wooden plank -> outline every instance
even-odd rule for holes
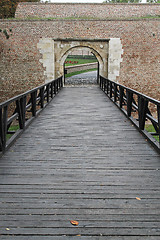
[[[106,236],[80,236],[79,234],[76,236],[58,236],[59,237],[53,236],[49,236],[45,235],[41,236],[32,236],[34,235],[28,236],[12,236],[14,235],[1,236],[1,240],[30,240],[28,239],[37,240],[44,240],[44,236],[45,238],[45,240],[64,240],[64,237],[65,237],[65,240],[99,240],[106,240]],[[124,236],[123,235],[123,240],[129,240],[127,239],[134,240],[159,240],[159,237],[155,236],[129,236],[129,238]],[[122,236],[119,237],[115,236],[107,236],[107,240],[122,240]]]
[[[1,229],[0,232],[1,235],[12,235],[10,234],[26,236],[27,235],[39,236],[43,235],[54,236],[67,236],[65,235],[72,236],[79,235],[79,234],[83,236],[117,236],[115,235],[122,236],[145,236],[143,235],[152,236],[159,236],[159,229],[150,227],[146,228],[140,227],[140,226],[136,228],[129,227],[119,228],[109,227],[105,228],[101,227],[94,228],[96,227],[79,227],[69,226],[71,225],[69,221],[68,222],[68,227],[66,228],[45,228],[41,227],[33,228],[11,228],[10,231],[6,231],[6,229]]]
[[[118,109],[107,99],[106,95],[95,86],[85,88],[79,87],[71,88],[64,88],[24,133],[12,148],[1,158],[0,165],[0,238],[10,240],[50,239],[55,240],[67,239],[118,240],[158,240],[160,236],[160,186],[158,181],[160,172],[160,156],[146,141]],[[71,226],[70,219],[79,221],[78,227]]]

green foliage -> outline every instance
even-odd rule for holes
[[[0,17],[1,19],[8,18],[13,18],[15,15],[16,8],[19,2],[38,2],[41,0],[0,0]]]
[[[94,69],[90,69],[79,71],[74,72],[66,74],[65,75],[66,78],[76,75],[78,75],[82,73],[94,71],[98,70],[96,68]]]
[[[145,128],[148,132],[156,132],[153,126],[154,125],[146,125]],[[158,141],[160,141],[159,136],[152,136]]]
[[[148,3],[160,3],[160,0],[147,0]]]
[[[6,29],[4,29],[3,32],[6,37],[6,39],[9,39],[9,36]]]
[[[107,0],[103,2],[110,3],[139,3],[143,1],[141,0]],[[160,0],[146,0],[147,3],[160,3]]]
[[[141,0],[107,0],[104,2],[109,3],[139,3],[143,1]]]
[[[4,30],[0,29],[0,30],[0,34],[2,32],[6,37],[6,39],[9,39],[10,36],[5,28]],[[11,32],[12,32],[12,29],[8,30]],[[12,34],[11,33],[11,35],[12,35]]]
[[[97,59],[82,59],[84,58],[77,59],[77,61],[75,61],[75,58],[69,58],[67,57],[65,62],[65,66],[69,66],[82,64],[89,63],[97,62]],[[78,61],[78,63],[76,62]]]

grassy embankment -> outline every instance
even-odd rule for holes
[[[146,131],[151,132],[156,132],[153,126],[154,125],[146,125],[145,128]],[[153,136],[159,143],[160,138],[159,140],[159,136]]]
[[[65,66],[71,66],[83,64],[90,63],[98,62],[97,61],[96,59],[88,58],[90,59],[82,58],[69,58],[71,57],[67,58],[66,57]],[[71,73],[65,74],[66,79],[68,77],[69,77],[80,74],[85,72],[94,71],[98,69],[96,68],[94,69],[90,69],[86,70],[78,71]]]

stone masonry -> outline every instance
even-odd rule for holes
[[[2,32],[0,32],[0,101],[3,101],[11,97],[34,87],[38,85],[43,84],[46,80],[46,67],[41,60],[43,58],[43,54],[38,47],[38,45],[42,40],[59,38],[61,39],[74,38],[82,40],[85,39],[113,39],[112,44],[113,50],[116,39],[118,39],[118,46],[120,47],[118,52],[115,51],[115,61],[110,61],[116,65],[119,64],[119,69],[114,69],[113,73],[116,74],[116,81],[144,93],[145,94],[160,100],[160,20],[155,18],[151,19],[128,19],[86,20],[82,19],[74,20],[65,19],[41,20],[0,20],[0,29],[7,29],[8,33],[11,28],[12,30],[12,36],[7,40]],[[154,13],[160,15],[160,4],[157,4]],[[45,4],[34,4],[38,8]],[[109,60],[112,53],[109,48],[109,53]],[[28,4],[29,9],[33,4]],[[116,4],[117,8],[121,5]],[[53,6],[51,4],[46,5],[47,6]],[[83,6],[83,4],[81,4],[77,6]],[[20,7],[24,6],[22,3]],[[90,7],[89,3],[87,6]]]
[[[25,18],[23,19],[35,17],[40,18],[71,18],[80,17],[85,19],[86,17],[89,18],[99,18],[103,19],[110,18],[108,19],[115,18],[123,18],[140,17],[150,15],[154,16],[160,14],[160,5],[154,4],[113,4],[99,3],[101,4],[93,3],[47,3],[49,4],[43,3],[29,3],[23,2],[25,3],[20,3],[17,8],[16,15],[14,15],[18,18]]]

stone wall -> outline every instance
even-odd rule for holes
[[[0,90],[1,102],[17,94],[25,91],[45,82],[45,69],[39,60],[43,58],[37,46],[41,39],[50,38],[73,38],[73,37],[81,39],[101,39],[120,38],[123,50],[123,53],[120,65],[120,73],[116,80],[123,84],[142,92],[152,97],[160,100],[160,53],[160,21],[157,19],[143,19],[139,20],[59,20],[9,20],[0,20],[0,29],[12,29],[12,35],[7,41],[4,35],[0,32]]]
[[[23,2],[25,3],[19,3],[15,16],[18,18],[30,18],[34,17],[41,18],[67,18],[71,17],[76,18],[74,17],[95,18],[125,18],[138,17],[150,15],[154,16],[155,15],[160,15],[160,4],[104,4],[106,3],[99,4],[91,3],[93,4],[87,3],[33,3],[29,3]]]

